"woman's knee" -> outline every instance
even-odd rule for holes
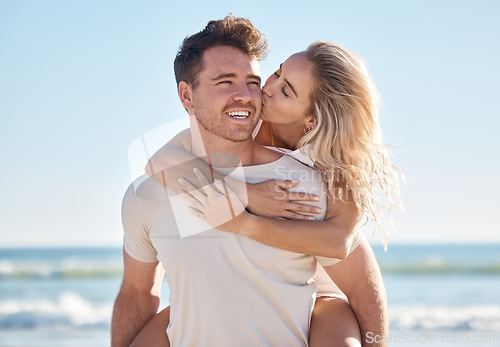
[[[166,333],[166,329],[169,323],[170,310],[170,306],[160,312],[149,321],[143,328],[139,333],[130,346],[131,347],[141,347],[145,346],[150,347],[166,347],[170,346],[168,337]]]
[[[337,298],[323,297],[318,299],[312,314],[309,341],[310,347],[337,346],[361,346],[361,336],[359,326],[355,316],[350,306],[344,301]]]

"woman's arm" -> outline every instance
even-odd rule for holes
[[[240,221],[240,226],[233,227],[232,231],[251,238],[255,240],[275,247],[305,254],[309,254],[331,258],[343,259],[347,257],[355,237],[359,218],[357,209],[353,202],[343,202],[329,198],[325,220],[319,221],[296,221],[257,216],[247,212]],[[224,230],[224,226],[219,229]]]
[[[344,259],[348,254],[354,241],[359,220],[359,213],[351,197],[346,201],[336,198],[329,197],[325,221],[296,221],[258,216],[247,212],[235,193],[223,186],[222,182],[217,182],[213,185],[209,185],[209,181],[198,171],[198,179],[205,188],[201,191],[196,189],[190,182],[183,180],[183,185],[190,194],[183,194],[193,207],[191,212],[211,225],[221,230],[237,233],[251,238],[262,243],[279,248],[305,254],[309,254],[331,258]]]
[[[308,220],[304,213],[317,213],[314,206],[302,204],[296,201],[317,201],[317,195],[288,191],[299,183],[288,180],[270,180],[255,184],[251,184],[222,174],[209,165],[216,166],[221,159],[225,161],[224,166],[239,166],[240,162],[238,157],[230,154],[214,155],[210,158],[199,158],[191,153],[191,130],[187,129],[177,135],[152,156],[145,168],[146,173],[157,181],[177,192],[184,187],[178,183],[179,176],[185,178],[194,184],[197,189],[202,187],[192,169],[197,168],[212,181],[216,179],[224,180],[228,185],[238,196],[250,212],[267,217],[279,217],[291,219]]]
[[[191,153],[191,134],[189,128],[178,134],[173,138],[153,155],[148,162],[145,168],[145,173],[159,182],[177,192],[181,187],[178,182],[179,175],[188,179],[195,179],[190,163],[193,162],[203,168],[204,174],[210,177],[211,173],[206,162]],[[222,175],[216,178],[221,179]]]

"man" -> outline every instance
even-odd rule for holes
[[[112,346],[127,346],[158,309],[160,284],[163,276],[162,262],[170,289],[170,324],[167,330],[170,343],[175,346],[259,346],[264,345],[293,346],[308,345],[310,311],[314,303],[315,284],[311,281],[316,263],[315,257],[274,248],[244,237],[214,229],[187,237],[180,237],[169,198],[173,193],[151,178],[143,177],[129,188],[123,201],[124,241],[124,274],[123,283],[115,303],[112,326]],[[205,148],[193,148],[194,154],[227,153],[240,157],[246,179],[252,181],[276,178],[276,165],[285,165],[295,172],[310,171],[309,177],[315,177],[314,171],[286,156],[282,157],[254,142],[250,136],[258,120],[262,101],[261,97],[258,59],[266,47],[266,41],[250,22],[240,18],[226,17],[223,21],[211,21],[204,31],[186,39],[183,45],[185,60],[176,59],[175,67],[178,78],[180,100],[199,129]],[[382,326],[385,303],[384,293],[378,293],[372,288],[380,288],[379,277],[367,275],[373,272],[373,267],[366,269],[365,264],[374,265],[372,255],[363,243],[344,261],[331,267],[335,269],[340,288],[346,292],[355,310],[372,307],[374,311],[358,315],[361,328]],[[306,190],[325,188],[318,179],[300,183]],[[195,217],[185,216],[184,222],[192,223],[194,228],[198,222]],[[323,259],[322,264],[330,269],[328,260]],[[324,199],[317,204],[324,208],[326,203]]]

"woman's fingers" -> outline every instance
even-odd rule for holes
[[[249,203],[248,208],[252,213],[268,217],[282,217],[290,219],[309,220],[308,216],[300,215],[303,214],[311,214],[316,215],[321,213],[318,207],[306,204],[308,201],[313,202],[317,202],[321,199],[315,194],[304,192],[296,192],[288,190],[296,188],[299,181],[295,179],[293,180],[268,180],[250,185],[248,190],[249,198]]]
[[[194,169],[193,167],[193,171],[197,177],[201,185],[204,186],[208,185],[211,183],[205,176],[201,170],[195,167]]]
[[[288,201],[316,201],[316,202],[320,200],[318,196],[314,194],[303,192],[286,192],[286,197]]]
[[[294,187],[298,184],[298,180],[296,179],[292,180],[275,180],[276,185],[281,188],[285,190],[290,189]]]
[[[303,214],[305,213],[314,214],[321,214],[322,212],[321,208],[315,206],[297,203],[291,202],[290,202],[286,204],[286,210]]]
[[[181,197],[182,197],[193,207],[197,209],[197,210],[204,211],[204,206],[202,202],[201,202],[193,196],[193,195],[182,190],[181,190],[178,192]]]
[[[284,197],[287,201],[319,201],[319,197],[314,194],[303,192],[294,192],[286,191]],[[298,185],[298,179],[292,180],[285,180],[281,181],[277,180],[275,182],[277,187],[281,188],[283,190],[287,190],[293,188]]]
[[[199,181],[202,187],[202,188],[207,195],[215,193],[219,193],[210,182],[203,173],[202,171],[197,168],[193,168],[193,170]]]
[[[201,219],[206,221],[207,219],[206,215],[204,213],[197,209],[191,206],[189,208],[190,213],[191,213],[195,216]]]
[[[290,211],[286,210],[288,211],[284,211],[282,217],[287,219],[294,220],[302,220],[311,221],[316,219],[312,216],[305,215],[297,213]]]
[[[202,202],[204,197],[206,198],[206,195],[203,189],[199,189],[190,182],[184,178],[183,179],[182,177],[178,179],[178,182],[186,189],[184,190],[188,192],[197,199]]]
[[[225,195],[227,196],[234,193],[235,192],[231,190],[227,184],[224,184],[221,180],[217,179],[214,182],[215,187],[220,193]]]

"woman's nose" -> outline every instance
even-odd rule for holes
[[[268,96],[269,98],[272,94],[272,90],[270,81],[268,80],[262,88],[262,90],[263,94]]]

